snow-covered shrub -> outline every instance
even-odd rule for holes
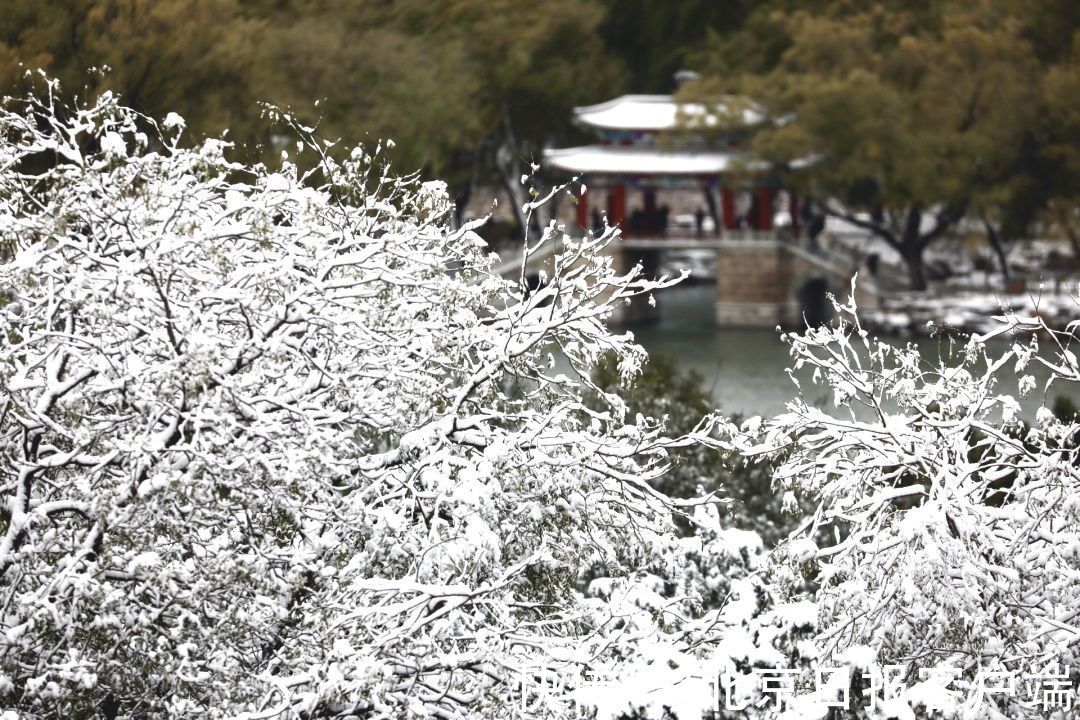
[[[576,693],[583,706],[596,713],[596,720],[698,720],[704,717],[760,719],[777,717],[780,709],[761,688],[763,673],[792,671],[811,676],[818,654],[813,640],[817,609],[811,600],[779,596],[767,582],[768,554],[757,533],[722,526],[717,508],[701,504],[695,514],[696,535],[680,538],[681,562],[669,569],[612,580],[595,581],[589,588],[595,599],[596,624],[604,628],[604,637],[621,661],[603,682]],[[817,717],[812,714],[791,716],[798,719]]]
[[[496,276],[474,227],[451,230],[445,186],[389,175],[375,151],[344,154],[294,126],[303,163],[272,169],[230,163],[226,141],[181,144],[183,121],[172,115],[159,127],[107,96],[90,107],[58,108],[51,90],[45,100],[8,103],[0,113],[0,241],[15,250],[0,266],[0,414],[3,509],[0,544],[0,705],[30,717],[508,717],[508,705],[552,674],[580,673],[600,660],[618,662],[599,620],[612,614],[575,590],[581,569],[602,567],[614,582],[679,556],[670,503],[649,484],[664,470],[666,448],[699,442],[709,427],[672,441],[649,419],[626,420],[624,404],[610,393],[602,410],[581,401],[590,371],[602,353],[615,353],[624,376],[635,373],[644,352],[603,322],[626,298],[670,284],[615,273],[603,249],[614,235],[574,240],[552,225],[535,243],[563,243],[545,284],[535,292]],[[539,715],[576,716],[568,691],[543,697]],[[569,370],[555,372],[554,350]]]
[[[755,531],[766,543],[773,544],[792,529],[793,515],[783,510],[781,496],[771,491],[772,469],[769,463],[749,462],[736,450],[719,450],[715,447],[699,444],[680,449],[670,454],[672,468],[657,482],[657,488],[675,498],[691,498],[714,492],[723,499],[721,518],[725,525]],[[706,388],[705,379],[694,371],[680,370],[676,356],[651,351],[647,363],[629,386],[624,384],[614,363],[602,361],[594,373],[593,381],[602,390],[618,393],[625,399],[629,413],[663,419],[668,432],[679,434],[692,431],[704,416],[714,412],[714,402]],[[681,528],[694,529],[689,523],[680,523]],[[741,419],[733,415],[731,422],[741,423]]]
[[[1026,417],[1016,398],[1037,392],[1050,399],[1066,385],[1080,383],[1080,366],[1071,347],[1079,320],[1064,333],[1051,332],[1039,318],[1001,317],[996,331],[964,340],[932,362],[912,346],[900,347],[875,341],[860,327],[853,305],[837,308],[841,323],[786,337],[795,364],[834,392],[836,410],[824,411],[795,398],[784,415],[759,423],[729,424],[722,432],[743,455],[772,463],[777,487],[791,508],[811,507],[797,530],[770,553],[746,540],[739,531],[720,527],[707,506],[699,509],[696,536],[681,539],[688,559],[673,575],[654,574],[604,587],[608,611],[620,606],[637,634],[653,637],[654,643],[629,645],[621,679],[592,698],[604,720],[635,710],[638,717],[663,718],[667,708],[682,720],[712,710],[714,718],[809,720],[837,717],[994,719],[1071,717],[1077,699],[1080,634],[1080,423],[1074,415],[1042,408]],[[1050,382],[1040,386],[1033,378],[1036,363]],[[700,602],[704,614],[696,617],[691,602]]]
[[[445,186],[390,175],[375,152],[339,151],[294,125],[301,161],[274,169],[230,163],[226,141],[182,145],[183,120],[171,115],[160,127],[107,96],[88,108],[59,108],[49,96],[0,109],[0,494],[0,708],[25,717],[541,717],[656,717],[821,718],[829,711],[805,696],[779,709],[759,683],[768,671],[795,671],[800,691],[822,667],[839,667],[864,701],[863,670],[897,664],[908,693],[857,717],[909,717],[948,697],[925,672],[949,672],[960,718],[1045,717],[1053,674],[1080,665],[1080,424],[1044,409],[1027,425],[1012,394],[1038,390],[1026,369],[1043,362],[1056,383],[1080,383],[1080,368],[1065,336],[1021,318],[966,343],[956,361],[928,367],[916,351],[873,342],[847,306],[846,323],[789,337],[794,359],[834,390],[839,413],[828,414],[797,400],[777,419],[724,426],[724,447],[767,462],[790,506],[815,508],[773,554],[754,535],[722,525],[713,497],[669,499],[656,490],[671,450],[718,443],[710,420],[675,439],[589,378],[602,356],[612,354],[623,382],[638,372],[644,351],[603,324],[620,302],[670,283],[615,273],[604,249],[614,233],[574,240],[554,225],[532,243],[562,243],[539,289],[497,277],[474,226],[451,230]],[[986,691],[994,671],[1018,678],[1014,693]]]
[[[837,307],[845,322],[787,337],[795,367],[810,366],[816,381],[833,389],[837,412],[828,413],[795,400],[787,413],[766,422],[756,434],[730,428],[731,436],[748,456],[778,456],[774,481],[792,502],[807,498],[815,509],[773,556],[763,580],[776,596],[816,603],[816,664],[852,667],[895,665],[904,692],[889,711],[906,718],[935,706],[964,718],[1048,718],[1054,710],[1052,689],[1076,685],[1066,668],[1080,665],[1080,424],[1062,421],[1044,406],[1028,425],[1014,396],[1041,390],[1048,398],[1065,383],[1080,383],[1080,365],[1069,346],[1071,335],[1051,332],[1038,318],[1000,317],[999,330],[968,339],[949,357],[930,364],[913,346],[897,347],[875,341],[860,327],[853,306]],[[1028,372],[1036,362],[1048,367],[1053,388],[1039,387]],[[862,686],[861,672],[851,678]]]

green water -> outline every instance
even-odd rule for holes
[[[727,413],[770,416],[783,411],[786,403],[799,393],[785,371],[792,364],[787,348],[775,330],[719,329],[714,322],[715,285],[707,284],[670,288],[657,297],[661,318],[657,324],[631,327],[637,341],[651,353],[661,352],[674,356],[680,369],[697,371],[702,377],[702,387],[714,398],[717,408]],[[808,403],[824,408],[832,406],[832,392],[811,383],[811,373],[804,369],[798,374],[804,397]],[[1031,417],[1044,400],[1043,387],[1049,373],[1033,364],[1031,370],[1040,388],[1021,401],[1025,414]],[[953,341],[921,338],[914,341],[924,358],[931,360],[950,353]],[[1055,384],[1046,395],[1048,405],[1059,392],[1080,401],[1080,388]],[[1017,395],[1016,381],[1002,374],[1004,381],[999,391]],[[907,341],[890,338],[893,343]]]

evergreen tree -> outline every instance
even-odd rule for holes
[[[1053,98],[1046,91],[1061,57],[1040,55],[1035,38],[1046,31],[1035,12],[1001,0],[953,0],[943,3],[872,2],[790,3],[778,1],[760,8],[739,33],[727,38],[714,38],[704,58],[710,61],[709,77],[687,90],[687,96],[708,99],[734,91],[756,99],[768,111],[768,118],[751,139],[751,150],[789,173],[788,182],[821,199],[826,212],[869,230],[892,246],[906,263],[911,288],[926,288],[923,254],[927,246],[945,236],[968,214],[1009,229],[1009,219],[1026,225],[1024,207],[1044,201],[1050,189],[1041,185],[1039,158],[1044,139],[1042,121]],[[761,48],[741,60],[736,49]],[[1067,107],[1075,104],[1075,94],[1059,98]]]

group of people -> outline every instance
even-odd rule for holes
[[[640,207],[631,212],[629,220],[629,229],[632,234],[665,234],[667,230],[670,212],[670,207],[664,203],[651,212]]]
[[[650,212],[640,207],[634,209],[630,214],[626,228],[629,235],[662,235],[667,233],[671,209],[666,203]],[[604,220],[599,211],[594,208],[591,217],[593,234],[600,234],[604,228]]]
[[[666,204],[662,204],[651,210],[638,206],[630,214],[624,227],[629,236],[665,235],[668,231],[671,208]],[[800,235],[804,235],[812,245],[816,244],[817,237],[825,228],[825,216],[821,209],[811,200],[801,204],[797,211],[801,227]],[[752,196],[748,207],[745,212],[736,216],[733,224],[734,228],[756,229],[761,221],[757,196]],[[784,211],[773,215],[771,226],[778,231],[792,233],[797,229],[794,227],[795,219],[790,211]],[[703,237],[705,232],[706,218],[711,218],[714,227],[718,224],[714,214],[699,206],[694,213],[695,236]],[[603,232],[605,225],[605,220],[598,208],[593,208],[591,215],[592,232],[597,235]]]

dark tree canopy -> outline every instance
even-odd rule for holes
[[[819,162],[788,180],[812,195],[833,201],[829,211],[865,224],[895,247],[907,262],[913,287],[925,285],[922,251],[967,216],[1004,240],[1025,234],[1041,218],[1075,238],[1080,256],[1080,225],[1073,216],[1080,190],[1078,33],[1080,5],[1070,0],[751,0],[663,3],[640,0],[396,0],[7,0],[0,16],[0,92],[22,91],[26,69],[42,67],[70,92],[91,98],[108,88],[151,117],[179,111],[195,136],[213,136],[225,129],[250,159],[275,156],[291,143],[288,130],[274,129],[260,119],[262,101],[285,107],[347,145],[392,137],[396,165],[448,180],[461,210],[476,184],[501,185],[517,210],[525,199],[519,180],[547,145],[581,141],[570,121],[571,107],[605,100],[624,92],[668,92],[678,69],[702,70],[704,79],[683,92],[698,100],[736,91],[765,104],[774,120],[753,138],[753,150],[784,169],[795,159],[815,156]]]
[[[737,34],[712,40],[703,56],[708,76],[688,90],[688,96],[706,99],[734,91],[756,99],[769,110],[770,120],[751,141],[754,152],[784,169],[799,159],[814,158],[810,167],[791,173],[790,181],[825,202],[827,212],[864,226],[891,244],[906,261],[913,289],[927,285],[921,256],[928,245],[948,233],[964,216],[981,219],[997,230],[1022,228],[1059,188],[1049,181],[1048,166],[1061,164],[1052,146],[1055,137],[1073,145],[1047,117],[1075,106],[1075,94],[1050,89],[1054,83],[1068,84],[1066,68],[1074,61],[1074,41],[1064,22],[1076,11],[1054,2],[1019,3],[1006,0],[953,0],[949,2],[873,2],[859,1],[791,3],[780,0],[760,7]]]
[[[694,49],[711,35],[722,35],[740,28],[755,7],[761,5],[760,0],[736,0],[720,3],[707,0],[686,0],[678,2],[651,2],[647,0],[607,0],[607,14],[599,29],[605,45],[626,66],[631,86],[636,93],[665,93],[671,91],[674,73],[686,66]]]
[[[602,100],[622,89],[622,68],[594,39],[605,9],[599,0],[547,0],[530,4],[501,0],[405,0],[393,3],[363,0],[9,0],[0,14],[0,93],[17,91],[27,68],[43,68],[69,91],[92,96],[107,88],[116,91],[132,106],[154,117],[179,111],[197,136],[214,135],[227,128],[234,141],[254,148],[273,145],[271,133],[260,117],[260,101],[293,108],[299,116],[320,121],[320,131],[350,144],[374,138],[393,138],[398,167],[416,168],[460,184],[492,164],[493,152],[514,139],[512,153],[528,157],[547,140],[567,131],[571,106]]]

